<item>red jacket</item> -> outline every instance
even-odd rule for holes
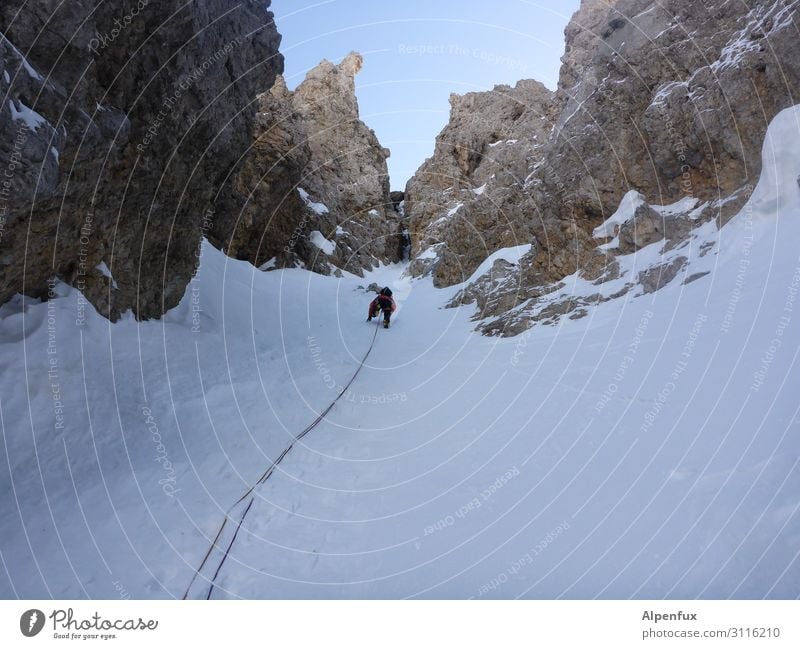
[[[393,313],[396,309],[396,304],[393,298],[383,295],[379,295],[369,304],[369,316],[372,317],[377,311],[389,309]]]

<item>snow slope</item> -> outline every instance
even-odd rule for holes
[[[710,272],[685,286],[678,279],[654,294],[626,297],[590,308],[589,316],[507,339],[481,337],[472,331],[472,307],[441,309],[460,287],[434,289],[428,279],[409,280],[400,266],[381,268],[364,279],[323,277],[298,269],[260,272],[205,245],[198,275],[178,308],[158,322],[110,324],[92,312],[75,290],[56,284],[51,301],[39,304],[19,299],[0,308],[2,460],[0,464],[0,595],[7,597],[181,597],[227,511],[303,428],[334,399],[356,370],[376,330],[363,320],[370,297],[359,285],[390,284],[400,308],[389,331],[378,330],[374,348],[356,381],[321,424],[295,445],[256,496],[215,583],[214,597],[339,598],[628,598],[796,598],[800,593],[800,435],[798,389],[800,242],[800,109],[781,112],[767,134],[762,178],[744,211],[720,232],[701,232],[716,247],[702,257],[698,241],[687,273]]]

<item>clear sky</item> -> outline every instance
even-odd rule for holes
[[[447,122],[449,111],[448,94],[490,89],[499,82],[512,85],[522,78],[535,78],[554,90],[564,46],[564,28],[580,0],[402,0],[273,0],[272,6],[279,32],[283,35],[281,50],[285,58],[285,75],[290,89],[301,83],[307,71],[325,58],[338,63],[352,49],[364,55],[364,68],[356,78],[357,94],[362,120],[374,129],[381,143],[393,151],[389,161],[392,189],[403,189],[408,178],[433,151],[434,138]]]

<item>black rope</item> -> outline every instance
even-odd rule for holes
[[[194,575],[182,598],[186,600],[192,587],[215,549],[230,518],[231,512],[252,494],[255,489],[266,482],[271,476],[278,465],[294,447],[294,445],[318,425],[333,408],[339,400],[347,391],[359,374],[373,348],[379,327],[376,327],[369,347],[354,374],[333,401],[301,433],[294,437],[292,441],[272,463],[256,483],[251,486],[227,511],[225,517],[201,563]],[[214,588],[214,583],[234,543],[245,518],[254,502],[255,497],[253,495],[238,523],[237,527],[212,578],[206,600],[210,599]]]
[[[208,593],[205,599],[210,601],[213,590],[215,581],[236,539],[246,516],[254,502],[255,498],[253,495],[247,507],[243,513],[232,538],[228,546],[225,551],[223,558],[220,562],[212,578]]]

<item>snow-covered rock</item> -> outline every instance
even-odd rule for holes
[[[519,300],[501,300],[512,309],[576,275],[592,282],[618,276],[617,254],[625,255],[665,239],[670,246],[679,246],[709,220],[722,225],[747,203],[761,168],[761,148],[770,119],[794,103],[793,88],[800,86],[800,41],[797,37],[799,3],[795,0],[772,0],[751,5],[720,0],[700,3],[689,0],[585,0],[566,28],[566,45],[557,92],[538,91],[534,81],[452,99],[451,119],[437,140],[433,157],[424,163],[406,188],[416,253],[443,242],[437,261],[415,266],[418,272],[432,272],[439,287],[464,282],[484,258],[499,249],[531,242],[533,250],[509,272],[519,272]],[[652,289],[664,285],[663,278],[675,274],[676,262],[644,279]],[[443,218],[457,202],[465,205],[452,220]]]
[[[405,195],[405,214],[409,217],[413,256],[437,243],[446,243],[441,249],[443,257],[435,263],[415,266],[413,272],[432,272],[436,285],[445,286],[463,282],[486,256],[496,250],[530,241],[532,235],[531,220],[535,207],[521,189],[522,180],[530,173],[531,151],[536,149],[553,126],[549,111],[553,94],[537,81],[524,80],[512,87],[501,85],[488,92],[474,92],[450,97],[451,111],[449,123],[437,138],[433,156],[424,163],[407,185]]]
[[[270,91],[261,95],[253,145],[237,178],[237,187],[249,197],[242,210],[228,215],[219,221],[213,239],[230,254],[258,265],[274,257],[278,267],[294,267],[299,264],[324,274],[331,272],[331,266],[358,274],[379,264],[400,260],[401,248],[397,218],[390,195],[386,161],[390,152],[381,146],[374,133],[360,119],[355,90],[355,76],[361,68],[362,56],[352,52],[337,65],[325,60],[309,72],[304,81],[292,92],[281,76]],[[337,237],[337,248],[322,259],[319,254],[319,238],[311,238],[311,231],[318,231],[325,240]]]
[[[588,278],[585,271],[577,271],[550,285],[533,284],[526,276],[535,248],[515,260],[513,264],[494,264],[494,256],[490,256],[457,294],[450,307],[476,303],[475,319],[481,319],[480,330],[491,335],[514,336],[536,323],[556,325],[564,318],[580,319],[590,315],[593,307],[606,302],[645,295],[675,284],[685,285],[712,275],[719,263],[719,254],[728,252],[723,243],[744,229],[752,229],[757,219],[768,223],[776,219],[786,219],[800,199],[795,180],[800,174],[800,157],[795,150],[800,138],[800,105],[781,112],[769,128],[763,147],[763,171],[758,184],[736,219],[737,226],[729,233],[729,226],[699,215],[708,215],[708,210],[692,198],[665,206],[649,205],[637,191],[629,192],[609,219],[594,229],[594,236],[600,240],[611,239],[598,247],[609,259],[603,274]],[[752,263],[749,243],[743,243],[741,267],[747,268]]]

